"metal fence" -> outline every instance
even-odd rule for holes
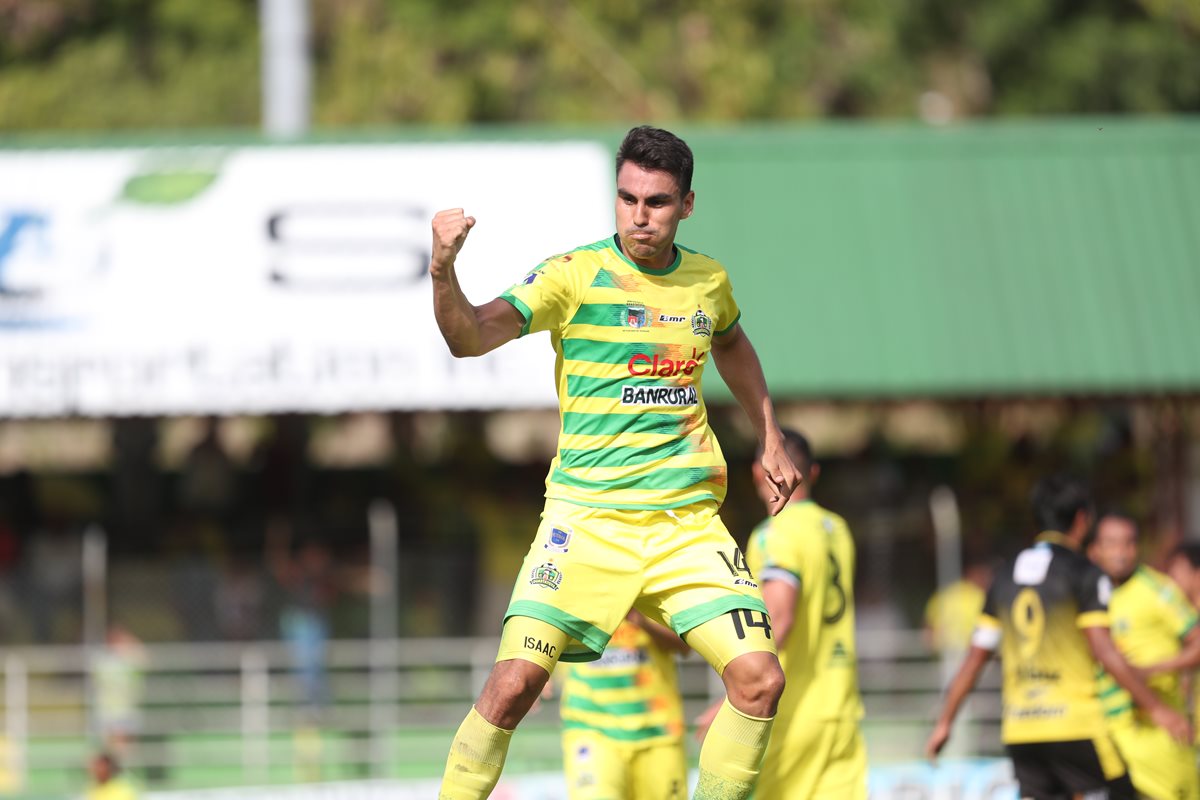
[[[157,644],[145,646],[139,661],[126,667],[136,675],[136,707],[123,723],[135,733],[123,759],[135,778],[150,788],[189,788],[339,779],[428,777],[439,774],[453,732],[486,677],[497,647],[497,639],[412,639],[333,641],[328,653],[329,702],[317,709],[307,703],[289,649],[280,641],[245,644]],[[32,647],[0,651],[3,668],[3,785],[18,795],[46,797],[76,794],[84,784],[86,759],[101,746],[102,710],[97,705],[103,651],[76,647]],[[864,727],[873,764],[917,758],[938,702],[943,669],[915,632],[862,632],[859,637],[860,675],[866,711]],[[561,762],[557,703],[549,699],[530,715],[513,741],[507,770],[517,771],[557,770]],[[997,674],[990,669],[958,729],[958,750],[962,754],[991,755],[999,753]],[[702,660],[694,655],[680,662],[685,708],[691,719],[721,690],[719,680]],[[693,757],[699,747],[689,740]]]

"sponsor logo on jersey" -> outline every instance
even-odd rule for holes
[[[692,328],[694,335],[701,336],[710,337],[712,333],[713,325],[712,319],[699,307],[691,319]]]
[[[622,405],[649,406],[665,406],[680,407],[693,406],[698,403],[698,394],[694,386],[662,387],[635,385],[622,385],[621,400]]]
[[[658,321],[665,324],[679,324],[687,321],[687,317],[682,315],[677,315],[659,314]]]
[[[626,307],[625,323],[627,327],[636,328],[640,328],[645,327],[647,323],[645,306],[641,303],[629,302]]]
[[[547,542],[543,545],[544,549],[562,553],[568,552],[568,547],[572,534],[572,529],[566,526],[552,526]]]
[[[697,367],[701,366],[705,354],[698,352],[693,348],[691,357],[676,360],[668,356],[661,356],[656,353],[652,355],[643,353],[639,353],[632,356],[627,363],[627,369],[632,376],[639,377],[647,376],[666,377],[676,377],[681,374],[692,375]]]
[[[524,285],[530,285],[536,280],[540,273],[536,270],[529,273],[525,276],[521,282]]]
[[[758,584],[751,580],[742,578],[738,578],[733,581],[735,586],[745,586],[756,589],[759,588]]]
[[[563,579],[563,573],[551,562],[546,562],[534,568],[531,573],[529,583],[535,586],[539,586],[557,591],[561,584]]]

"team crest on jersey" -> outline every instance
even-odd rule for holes
[[[694,335],[710,337],[712,333],[713,325],[712,320],[702,309],[698,308],[696,312],[691,318],[691,324]]]
[[[646,326],[646,310],[644,304],[635,302],[629,302],[626,307],[625,326],[633,328],[641,328]]]
[[[563,579],[563,573],[551,562],[546,562],[532,570],[529,583],[535,586],[539,586],[557,591],[559,588]]]
[[[564,553],[568,552],[568,548],[572,533],[572,528],[565,526],[552,526],[547,543],[543,544],[544,549],[550,550],[555,552]]]

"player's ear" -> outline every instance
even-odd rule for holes
[[[820,464],[814,461],[810,466],[808,473],[805,477],[806,484],[811,487],[817,480],[821,471]]]
[[[692,214],[694,209],[694,205],[695,191],[690,191],[683,197],[683,211],[681,215],[681,219],[689,218]]]

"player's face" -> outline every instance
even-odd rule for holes
[[[1117,517],[1104,517],[1097,525],[1095,540],[1090,550],[1089,554],[1099,567],[1112,578],[1117,581],[1122,581],[1129,577],[1136,568],[1138,563],[1137,540],[1137,530],[1132,521]]]
[[[1191,598],[1195,597],[1194,588],[1197,582],[1196,570],[1192,566],[1188,558],[1182,555],[1175,555],[1168,564],[1167,575]]]
[[[663,171],[645,169],[627,161],[622,166],[617,177],[616,222],[621,244],[626,256],[639,265],[654,268],[665,268],[674,261],[673,244],[679,222],[692,214],[694,199],[694,191],[682,197],[674,177]]]

